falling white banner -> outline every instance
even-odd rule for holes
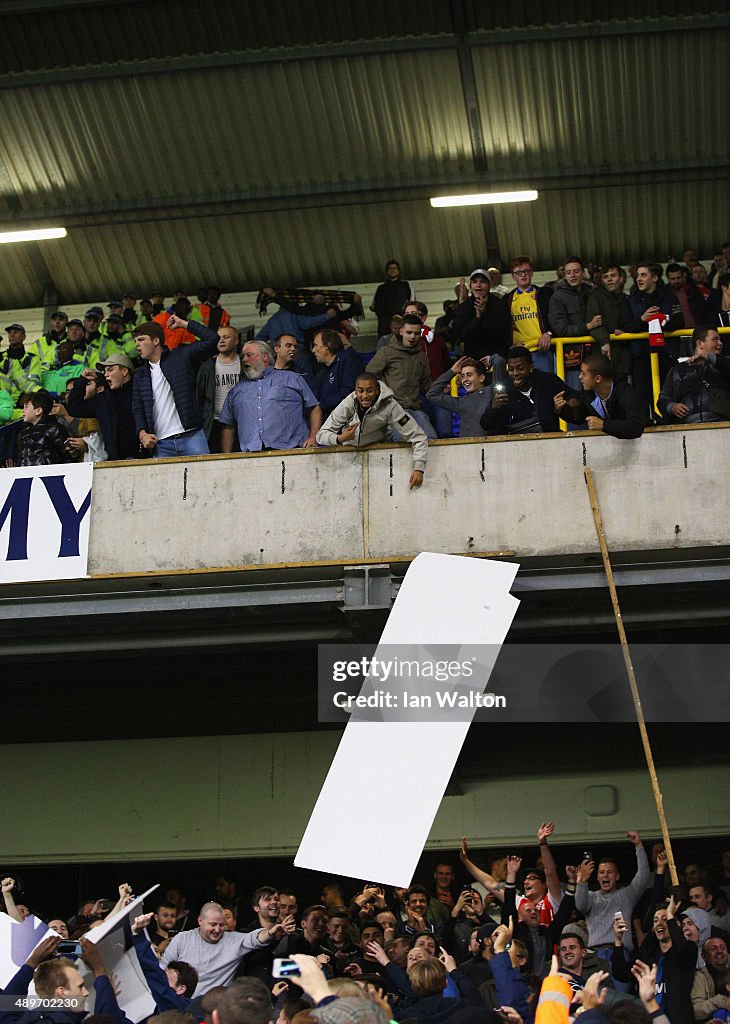
[[[349,721],[295,857],[295,866],[398,886],[409,886],[471,721],[401,721],[402,711],[391,716],[384,708],[381,721]],[[509,591],[519,568],[518,564],[423,552],[415,559],[408,570],[381,637],[376,657],[384,657],[380,648],[397,645],[421,646],[425,656],[437,645],[457,646],[460,662],[472,658],[480,668],[471,685],[483,692],[519,604]],[[365,778],[368,793],[378,797],[378,833],[392,838],[381,843],[363,841],[362,801],[353,798],[353,780]],[[429,784],[409,787],[406,800],[394,780],[404,779],[419,753],[427,756]],[[436,681],[420,679],[419,692],[437,691]]]

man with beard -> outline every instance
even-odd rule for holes
[[[243,378],[228,394],[220,416],[222,452],[231,453],[235,427],[242,452],[316,447],[316,435],[322,424],[322,414],[316,398],[300,374],[291,371],[274,369],[271,349],[267,342],[253,340],[245,343],[242,350]],[[309,411],[309,423],[305,417]]]
[[[422,486],[428,451],[426,436],[419,426],[395,399],[391,390],[384,384],[380,384],[375,374],[365,372],[358,376],[353,394],[349,396],[331,413],[317,436],[317,442],[323,446],[347,445],[359,448],[386,441],[392,428],[396,426],[401,437],[410,442],[413,448],[413,469],[409,478],[409,490]]]

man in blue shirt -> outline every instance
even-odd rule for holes
[[[300,374],[286,370],[274,370],[271,347],[265,342],[253,340],[246,343],[242,351],[242,380],[229,392],[220,416],[222,452],[231,453],[235,428],[237,430],[241,452],[316,447],[316,434],[322,424],[322,412],[313,393]],[[309,422],[305,416],[309,410]]]

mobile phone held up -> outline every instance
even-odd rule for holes
[[[80,942],[72,940],[61,940],[56,948],[56,953],[60,956],[80,956],[82,951],[82,947]]]
[[[300,967],[294,960],[286,958],[275,958],[273,962],[272,974],[274,978],[283,979],[300,976]]]

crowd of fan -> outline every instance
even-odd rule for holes
[[[730,241],[707,270],[691,250],[665,267],[649,261],[625,269],[616,262],[597,267],[570,256],[550,284],[534,286],[532,261],[525,255],[510,260],[511,290],[504,286],[499,268],[478,268],[460,281],[432,327],[426,305],[414,297],[397,261],[391,260],[371,302],[380,332],[375,352],[365,357],[351,346],[363,300],[355,293],[262,288],[258,308],[274,302],[279,308],[250,340],[242,340],[222,304],[217,286],[202,290],[195,305],[180,291],[168,307],[159,293],[140,303],[129,293],[109,303],[109,313],[92,306],[81,321],[56,311],[49,331],[30,343],[21,324],[8,325],[9,346],[0,358],[0,423],[15,423],[4,464],[25,466],[67,462],[179,456],[346,445],[358,447],[389,440],[413,445],[412,488],[422,484],[430,439],[559,431],[560,421],[623,438],[638,438],[647,424],[730,421],[730,364],[717,328],[730,325]],[[657,352],[663,386],[655,408],[650,353]],[[556,375],[554,338],[577,339],[563,343],[564,379]]]
[[[160,1017],[159,1024],[313,1024],[384,1024],[388,1021],[436,1021],[442,1024],[565,1024],[580,1012],[592,1012],[591,1024],[696,1024],[727,1021],[730,1010],[730,846],[723,851],[714,881],[700,862],[685,863],[679,886],[671,888],[664,843],[654,843],[648,856],[638,832],[627,832],[635,861],[634,876],[625,885],[613,856],[595,857],[586,849],[580,862],[559,868],[549,843],[554,823],[538,827],[536,867],[525,868],[521,856],[497,854],[482,869],[472,858],[465,838],[460,851],[462,886],[452,863],[438,862],[431,883],[390,890],[368,882],[347,901],[343,883],[333,881],[322,888],[321,902],[300,909],[295,892],[262,884],[247,902],[229,875],[219,876],[214,896],[195,917],[177,888],[131,923],[132,941]],[[5,989],[5,996],[23,997],[33,980],[38,996],[58,999],[89,994],[73,960],[58,957],[59,941],[79,938],[81,959],[95,976],[96,1010],[88,1024],[129,1024],[107,979],[103,958],[87,933],[134,898],[128,885],[122,884],[116,906],[105,900],[85,901],[71,919],[49,919],[51,929]],[[81,1017],[48,1010],[41,1014],[0,1013],[0,1024],[26,1024],[43,1019],[52,1024],[71,1024]],[[19,922],[32,912],[19,898],[14,877],[1,881],[6,912]]]

